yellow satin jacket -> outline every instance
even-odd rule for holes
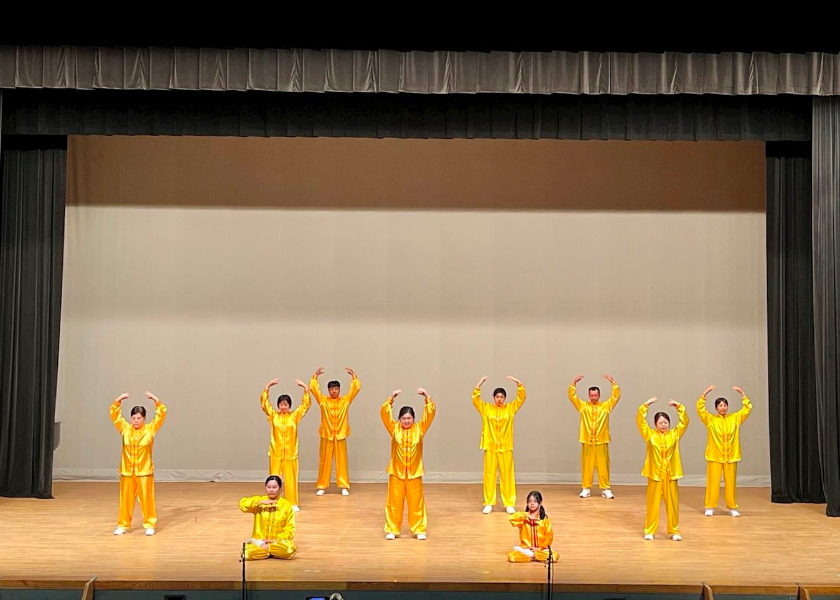
[[[401,479],[415,479],[423,476],[424,470],[422,458],[423,442],[424,436],[435,416],[435,405],[431,398],[427,396],[422,418],[407,429],[403,428],[399,421],[395,421],[392,416],[393,398],[389,397],[381,408],[381,420],[391,436],[391,455],[387,470],[388,474]]]
[[[320,437],[332,441],[346,439],[350,434],[348,411],[350,405],[358,393],[361,387],[360,380],[354,377],[351,381],[350,389],[348,393],[338,398],[334,399],[327,395],[323,395],[320,389],[318,379],[314,377],[310,380],[309,386],[321,410],[321,421],[319,432]]]
[[[741,424],[747,419],[752,410],[752,405],[748,397],[743,398],[743,408],[736,412],[722,416],[716,413],[711,413],[706,410],[706,400],[703,396],[697,400],[697,410],[701,420],[708,429],[708,439],[705,454],[706,461],[725,463],[733,463],[741,460],[740,429]]]
[[[294,538],[295,528],[295,519],[291,504],[285,498],[279,497],[273,503],[267,506],[259,503],[270,498],[266,495],[241,498],[239,505],[241,511],[254,514],[254,523],[251,538],[270,542],[280,540],[290,540]]]
[[[523,405],[526,397],[525,387],[521,385],[517,387],[517,394],[513,402],[504,404],[500,407],[492,403],[483,402],[478,387],[473,390],[472,397],[473,404],[480,414],[482,419],[482,431],[480,445],[480,449],[500,452],[513,450],[514,416]]]
[[[620,398],[620,388],[616,383],[612,388],[611,396],[607,401],[594,404],[588,401],[581,400],[577,395],[575,385],[569,385],[568,396],[574,407],[580,414],[580,423],[579,442],[586,444],[594,445],[610,443],[609,414],[615,407]]]
[[[531,519],[527,512],[522,511],[510,515],[510,521],[512,525],[519,528],[520,532],[520,546],[527,548],[534,548],[545,549],[553,543],[553,532],[550,520],[547,515],[544,519]]]
[[[166,407],[162,402],[157,404],[155,410],[155,418],[152,422],[135,429],[132,424],[122,417],[120,403],[114,402],[110,408],[110,415],[112,421],[122,437],[122,446],[121,461],[119,472],[121,476],[143,476],[152,475],[154,471],[152,456],[154,438],[165,420],[167,411]]]
[[[309,391],[305,391],[300,405],[292,411],[284,414],[273,408],[270,403],[268,390],[263,390],[260,400],[262,409],[266,415],[271,426],[271,440],[268,455],[281,460],[293,460],[298,458],[298,439],[297,430],[299,422],[309,409],[311,404]]]
[[[655,481],[664,481],[675,480],[683,477],[679,445],[679,440],[685,432],[689,421],[684,405],[680,404],[676,409],[679,416],[679,421],[676,427],[662,433],[648,425],[646,421],[648,407],[644,405],[640,406],[637,416],[637,424],[643,438],[647,443],[646,461],[643,468],[642,475]]]

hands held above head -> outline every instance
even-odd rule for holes
[[[424,388],[420,387],[417,388],[417,393],[425,398],[428,398],[428,394],[426,390]]]
[[[476,385],[476,388],[480,388],[485,382],[488,378],[488,376],[483,376],[478,382]]]
[[[706,398],[707,394],[714,390],[717,387],[713,384],[707,387],[701,395],[701,397]]]
[[[308,386],[302,380],[298,379],[296,379],[295,382],[298,386],[302,387],[304,390],[308,390]]]
[[[127,393],[123,393],[113,401],[117,403],[122,403],[125,399],[129,398],[129,394]]]
[[[576,386],[584,377],[584,375],[579,375],[574,378],[572,385]]]
[[[351,368],[348,367],[344,367],[345,371],[353,378],[357,378],[355,371]]]
[[[644,406],[646,406],[646,407],[657,401],[658,399],[657,397],[653,397],[651,398],[645,402],[644,401]]]
[[[324,367],[320,367],[314,372],[313,377],[313,378],[317,378],[325,372],[325,368]]]
[[[513,382],[518,386],[522,386],[522,382],[518,379],[515,377],[511,375],[509,375],[505,378]]]
[[[680,406],[680,403],[672,399],[671,398],[668,402],[668,405],[673,407],[677,407]]]
[[[616,382],[609,374],[605,374],[603,377],[611,383],[612,385],[616,385]]]
[[[402,391],[401,389],[397,389],[397,390],[392,391],[391,396],[392,399],[395,399],[398,395],[402,393]]]
[[[733,386],[732,389],[740,394],[741,394],[742,398],[746,397],[746,394],[741,387],[737,386]]]
[[[161,402],[158,397],[149,391],[146,391],[145,394],[146,397],[151,400],[156,404],[160,404]]]
[[[275,378],[266,384],[265,389],[267,390],[274,386],[278,384],[279,380],[280,379]]]

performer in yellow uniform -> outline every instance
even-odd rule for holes
[[[739,386],[731,388],[742,395],[742,409],[732,414],[728,414],[728,399],[720,397],[715,400],[716,415],[706,411],[706,395],[716,388],[711,384],[703,393],[697,401],[698,414],[708,430],[708,438],[705,454],[707,462],[707,482],[705,498],[705,516],[713,516],[719,500],[721,474],[723,474],[725,488],[724,493],[725,501],[731,516],[740,517],[739,507],[735,498],[737,470],[737,463],[741,460],[740,427],[752,411],[752,405],[750,400]]]
[[[577,395],[576,386],[584,375],[578,375],[568,389],[568,397],[580,415],[579,440],[581,444],[582,489],[579,495],[582,499],[590,497],[595,471],[597,471],[599,486],[602,490],[602,496],[609,499],[615,498],[611,490],[609,472],[610,465],[609,452],[610,435],[609,416],[620,398],[620,387],[610,375],[603,375],[612,385],[611,397],[605,402],[600,402],[600,388],[593,386],[588,389],[589,402],[583,402]]]
[[[382,406],[380,410],[382,421],[391,436],[391,456],[387,470],[389,475],[388,494],[385,511],[385,531],[387,540],[392,540],[400,535],[403,516],[403,508],[407,500],[409,528],[418,540],[426,540],[427,517],[423,492],[422,478],[424,471],[422,457],[424,436],[435,416],[435,404],[424,388],[418,388],[417,392],[426,399],[423,415],[419,422],[415,422],[415,414],[412,407],[406,405],[400,409],[398,422],[393,419],[392,414],[393,401],[402,391],[396,389]]]
[[[654,417],[655,429],[648,426],[646,420],[649,405],[656,402],[657,398],[653,397],[640,406],[637,415],[637,424],[643,438],[647,443],[646,458],[642,475],[648,478],[646,519],[644,540],[653,540],[659,521],[660,502],[664,499],[667,518],[667,530],[673,541],[681,541],[681,534],[679,528],[679,513],[678,480],[683,477],[679,446],[679,441],[686,429],[689,421],[684,405],[672,400],[667,403],[678,411],[679,421],[676,429],[670,430],[670,416],[664,412],[657,412]]]
[[[505,404],[506,390],[500,387],[494,390],[494,400],[493,404],[482,402],[480,388],[488,377],[484,376],[477,384],[472,393],[472,400],[482,419],[482,430],[480,446],[484,453],[484,472],[483,476],[484,514],[491,513],[496,501],[496,474],[499,470],[501,499],[509,514],[515,513],[516,493],[514,471],[513,448],[514,416],[522,406],[526,397],[525,387],[520,380],[508,375],[507,379],[517,384],[517,395],[513,402]]]
[[[269,401],[269,389],[278,383],[278,379],[274,379],[266,385],[260,399],[262,410],[266,415],[271,426],[271,438],[269,450],[269,474],[280,474],[286,482],[285,491],[285,497],[291,503],[293,512],[299,512],[298,487],[298,439],[297,430],[299,422],[310,408],[310,395],[306,384],[300,380],[296,380],[297,385],[304,389],[301,405],[293,411],[290,410],[292,402],[291,397],[285,394],[279,396],[277,402],[278,409],[274,410]]]
[[[251,560],[271,558],[290,559],[296,554],[296,546],[293,540],[295,531],[295,519],[291,504],[280,496],[282,481],[277,475],[271,475],[265,480],[266,495],[262,495],[242,498],[239,504],[241,511],[254,514],[254,523],[251,538],[245,545],[244,556],[246,560]]]
[[[509,562],[528,562],[532,561],[547,562],[549,555],[549,549],[553,541],[553,533],[551,523],[542,505],[542,494],[538,491],[532,491],[528,494],[526,510],[521,512],[516,512],[510,516],[511,525],[519,528],[520,545],[513,548],[508,555]],[[555,551],[551,551],[551,561],[556,562],[560,555]]]
[[[142,405],[133,407],[130,414],[130,424],[121,415],[121,403],[130,396],[126,393],[121,395],[114,400],[110,408],[111,419],[122,438],[122,452],[120,468],[120,501],[118,523],[113,535],[121,535],[127,532],[130,528],[135,499],[139,500],[143,517],[143,525],[146,535],[154,535],[157,521],[154,493],[154,468],[152,454],[155,437],[166,417],[167,407],[151,392],[146,391],[144,395],[155,403],[155,419],[149,424],[145,424],[146,410]]]
[[[325,396],[321,393],[318,378],[325,370],[322,366],[314,374],[310,382],[310,389],[321,410],[319,462],[319,471],[316,486],[316,495],[323,495],[329,486],[333,457],[335,456],[336,483],[344,495],[349,495],[349,475],[347,461],[346,439],[350,433],[348,414],[349,407],[360,390],[361,384],[352,368],[344,368],[352,378],[349,393],[341,397],[339,381],[329,381],[328,386],[329,395]]]

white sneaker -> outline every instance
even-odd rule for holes
[[[322,496],[325,494],[325,490],[323,489],[318,489],[316,492],[316,496]]]
[[[292,505],[292,511],[296,513],[299,512],[300,512],[300,507],[297,505]]]
[[[146,536],[150,536],[155,535],[155,529],[150,527],[151,528],[146,528],[145,533]]]
[[[654,535],[652,534],[645,534],[644,536],[644,540],[646,540],[651,541],[649,540],[654,540]]]
[[[609,499],[614,499],[615,497],[613,493],[612,493],[610,489],[606,489],[601,493],[602,497]]]
[[[419,533],[416,535],[416,539],[419,540],[425,540],[427,539],[427,535],[424,533]]]
[[[526,548],[518,547],[520,546],[515,546],[513,551],[516,551],[531,558],[535,558],[535,553],[531,550]]]
[[[712,508],[706,508],[703,515],[709,517],[714,516],[714,509]]]
[[[385,539],[388,540],[394,540],[396,539],[396,535],[393,533],[388,533],[385,535]]]
[[[347,496],[350,494],[349,489],[345,488],[342,488],[341,493],[343,496]]]
[[[730,512],[730,516],[735,517],[739,517],[741,516],[739,511],[735,509],[730,509],[729,514]]]
[[[122,535],[128,532],[128,529],[120,526],[119,526],[114,530],[113,535]]]
[[[511,506],[506,506],[505,509],[506,513],[510,514],[514,514],[516,512],[515,508]]]
[[[489,514],[492,512],[493,508],[493,506],[491,505],[485,505],[482,511],[483,514]]]
[[[582,488],[582,489],[579,495],[580,498],[587,498],[591,496],[591,493],[590,488]]]
[[[681,535],[677,534],[675,534],[671,536],[671,539],[674,541],[682,541],[682,539]]]

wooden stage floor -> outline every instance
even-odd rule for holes
[[[743,516],[735,519],[722,512],[712,518],[703,517],[703,488],[685,487],[680,489],[682,542],[673,542],[664,534],[664,520],[656,541],[643,541],[644,486],[617,486],[615,500],[577,498],[578,487],[563,485],[518,486],[518,504],[523,504],[527,492],[535,486],[542,491],[555,531],[555,549],[561,553],[554,580],[561,588],[592,584],[643,589],[650,585],[696,588],[703,582],[723,587],[768,589],[805,584],[840,586],[840,519],[826,518],[824,505],[770,503],[768,488],[739,488]],[[231,589],[239,585],[241,570],[238,560],[242,541],[249,536],[253,517],[238,510],[239,498],[262,492],[261,483],[157,483],[158,531],[154,537],[144,536],[137,507],[134,528],[126,535],[114,537],[118,492],[117,482],[56,482],[53,500],[0,498],[0,571],[2,587],[35,586],[48,580],[85,580],[97,576],[97,586],[163,585],[167,582],[201,582],[212,589]],[[333,486],[324,497],[314,496],[314,483],[301,484],[301,511],[297,516],[298,555],[290,561],[270,560],[247,563],[249,582],[273,582],[296,589],[354,586],[385,589],[402,585],[427,589],[534,589],[546,581],[544,564],[508,564],[506,554],[518,538],[501,508],[483,515],[480,484],[425,484],[429,520],[428,541],[411,538],[404,523],[403,537],[387,542],[382,531],[386,484],[354,484],[349,497],[342,497]]]

